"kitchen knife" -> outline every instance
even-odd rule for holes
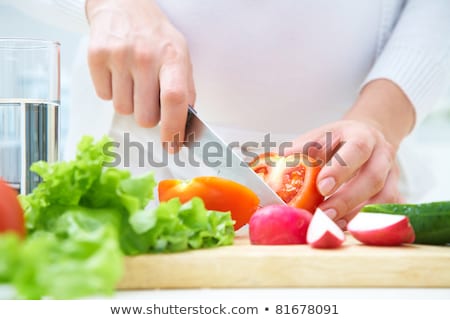
[[[193,151],[194,154],[201,159],[204,165],[206,161],[214,165],[209,165],[208,168],[213,171],[216,176],[222,177],[239,183],[246,186],[255,192],[259,198],[261,207],[272,204],[280,204],[285,205],[285,202],[256,174],[241,157],[214,132],[198,115],[195,109],[189,106],[185,134],[185,146]],[[213,145],[218,152],[214,154],[216,160],[213,162],[206,158],[205,151]]]

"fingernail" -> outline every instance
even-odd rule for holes
[[[345,229],[347,225],[347,221],[343,220],[338,220],[336,223],[340,228],[344,230]]]
[[[337,215],[337,213],[335,209],[328,209],[323,212],[329,217],[329,218],[333,220]]]
[[[335,187],[336,183],[335,179],[332,177],[327,177],[319,182],[318,187],[320,193],[324,196],[328,195],[333,189]]]

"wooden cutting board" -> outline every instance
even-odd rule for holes
[[[276,246],[258,246],[250,245],[247,237],[236,237],[234,246],[199,250],[173,254],[154,254],[126,258],[124,276],[118,287],[120,289],[187,288],[242,288],[309,287],[450,287],[450,246],[445,247],[418,245],[407,245],[400,247],[377,247],[363,246],[348,236],[343,248],[331,250],[323,250],[313,249],[306,245]]]

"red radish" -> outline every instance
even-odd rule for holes
[[[336,225],[334,221],[329,218],[321,209],[317,209],[313,216],[307,232],[307,242],[314,248],[321,248],[325,249],[330,248],[336,248],[341,246],[345,239],[344,232]]]
[[[249,223],[249,228],[250,240],[252,244],[268,245],[306,244],[306,233],[312,217],[312,215],[309,211],[288,206],[280,205],[271,205],[258,209],[252,216]]]
[[[382,246],[396,246],[405,243],[412,243],[415,239],[415,234],[407,216],[401,215],[396,215],[380,213],[360,213],[348,223],[347,229],[352,235],[355,238],[364,244]]]

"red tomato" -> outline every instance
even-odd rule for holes
[[[274,153],[266,153],[258,156],[250,162],[250,166],[257,174],[261,176],[268,185],[290,206],[307,210],[312,213],[314,213],[318,205],[322,202],[324,198],[317,189],[316,182],[317,176],[321,168],[313,159],[301,154],[295,154],[284,157]]]
[[[173,198],[179,198],[182,203],[186,202],[194,197],[198,197],[202,199],[205,205],[208,210],[225,211],[230,211],[232,219],[235,220],[234,230],[236,230],[247,224],[251,217],[258,207],[259,200],[256,194],[251,190],[245,186],[233,181],[219,177],[209,176],[201,176],[187,181],[175,179],[163,180],[158,184],[158,196],[160,201],[167,201]]]
[[[17,193],[0,178],[0,233],[11,231],[16,233],[23,237],[25,236],[25,232],[24,215],[23,211],[17,198]]]

